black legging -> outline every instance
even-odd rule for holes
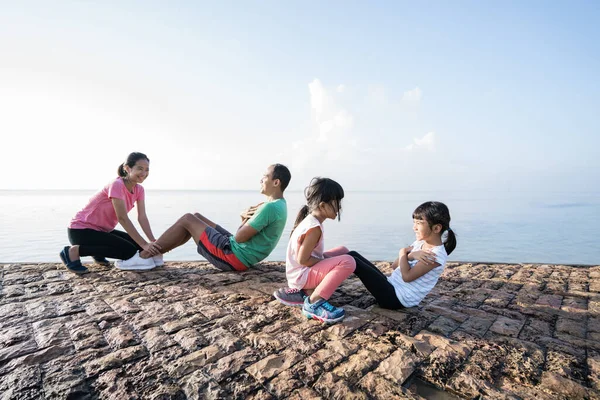
[[[126,232],[115,230],[108,232],[103,232],[91,229],[72,229],[68,228],[68,239],[72,245],[79,245],[79,252],[80,256],[92,256],[95,258],[105,257],[124,260],[128,259],[134,256],[137,251],[142,249]]]
[[[380,307],[393,310],[403,308],[404,307],[397,298],[393,285],[388,281],[387,276],[374,265],[356,251],[350,251],[348,254],[354,258],[356,262],[356,267],[354,273],[362,282],[368,290],[375,298]]]

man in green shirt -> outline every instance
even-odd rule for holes
[[[163,254],[182,245],[192,238],[198,247],[198,252],[217,268],[228,271],[245,271],[254,264],[260,262],[272,252],[281,237],[287,218],[287,206],[283,194],[291,179],[291,174],[286,166],[279,164],[275,164],[268,167],[261,180],[261,193],[266,196],[266,201],[255,206],[250,207],[241,213],[242,223],[235,235],[198,213],[193,214],[189,213],[184,215],[173,225],[164,232],[156,242]],[[147,266],[128,265],[126,269],[147,269]],[[139,254],[143,259],[152,257],[148,252],[143,251]]]

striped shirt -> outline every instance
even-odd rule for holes
[[[429,249],[436,255],[436,262],[441,265],[434,268],[424,275],[411,282],[405,282],[403,281],[400,267],[396,268],[388,279],[388,280],[394,287],[396,295],[403,306],[410,307],[418,305],[422,300],[434,287],[442,273],[448,256],[444,246],[440,245]],[[414,251],[420,250],[426,241],[416,241],[411,245]],[[417,264],[418,260],[408,261],[411,269]]]

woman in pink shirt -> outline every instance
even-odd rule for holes
[[[115,264],[119,269],[150,269],[163,264],[159,245],[155,241],[145,209],[145,193],[141,184],[147,177],[149,173],[149,160],[144,153],[135,152],[128,155],[126,162],[118,167],[118,177],[93,196],[85,207],[75,215],[68,227],[68,235],[71,246],[65,246],[60,253],[61,259],[68,269],[76,273],[86,273],[88,269],[81,264],[80,256],[92,256],[97,263],[105,265],[110,265],[105,257],[118,259]],[[136,203],[138,211],[138,221],[149,241],[145,240],[137,230],[128,216],[128,212],[133,208]],[[142,250],[147,250],[154,257],[146,259],[141,259],[138,252]],[[114,229],[119,222],[126,232]]]

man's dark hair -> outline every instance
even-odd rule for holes
[[[281,188],[282,193],[286,189],[291,179],[291,174],[288,168],[281,164],[273,164],[273,169],[272,180],[278,179],[280,180]]]

